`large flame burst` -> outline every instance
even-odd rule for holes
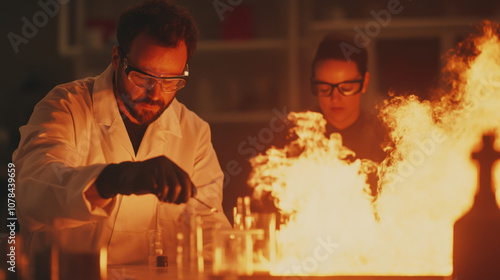
[[[324,136],[325,120],[317,113],[290,113],[289,118],[297,125],[293,129],[299,138],[283,149],[272,148],[251,160],[254,171],[249,181],[257,196],[264,191],[273,193],[277,207],[285,214],[290,214],[290,219],[282,225],[278,234],[278,259],[271,272],[275,274],[324,275],[450,275],[452,271],[452,228],[454,221],[470,208],[477,185],[477,167],[469,157],[483,133],[497,130],[500,125],[500,42],[497,35],[498,25],[486,21],[481,27],[480,34],[472,36],[450,53],[448,65],[443,73],[449,88],[433,101],[420,101],[416,96],[394,97],[384,102],[379,114],[388,127],[391,140],[387,157],[378,167],[367,160],[347,161],[346,157],[353,152],[342,146],[340,135],[332,134],[329,139]],[[367,193],[366,170],[378,168],[379,180],[379,197],[374,201]],[[495,168],[495,174],[500,174],[500,168]],[[496,196],[500,198],[500,187]]]

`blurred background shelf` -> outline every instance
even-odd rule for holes
[[[201,40],[198,44],[197,51],[243,51],[262,50],[266,50],[281,49],[286,50],[288,46],[286,40],[280,39],[251,39],[245,40]]]
[[[478,24],[483,20],[479,17],[460,17],[438,18],[439,17],[419,18],[415,17],[415,18],[398,19],[398,18],[391,19],[387,26],[382,27],[386,30],[405,29],[405,31],[414,30],[429,29],[442,32],[443,29],[466,28]],[[351,31],[355,25],[362,28],[367,24],[367,19],[334,19],[336,20],[327,19],[325,20],[318,20],[311,23],[310,29],[314,31]],[[398,15],[392,15],[395,17]]]
[[[255,112],[242,113],[236,112],[238,113],[233,113],[229,112],[225,113],[200,113],[200,116],[204,119],[209,119],[213,123],[241,123],[248,122],[248,120],[254,120],[257,122],[268,122],[274,115],[269,111],[253,111]]]

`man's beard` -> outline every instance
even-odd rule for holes
[[[116,90],[115,94],[120,97],[128,113],[134,118],[142,125],[149,125],[160,117],[165,110],[169,107],[170,103],[166,104],[161,100],[156,101],[150,98],[146,91],[144,94],[144,97],[133,100],[130,99],[131,94],[127,90],[125,86],[121,75],[117,74],[115,75],[116,83]],[[156,106],[160,108],[157,112],[153,112],[145,110],[140,111],[135,108],[136,104],[146,104]],[[144,91],[146,90],[136,87],[132,90]],[[121,113],[124,119],[126,116],[122,111]],[[119,72],[122,69],[118,69]]]

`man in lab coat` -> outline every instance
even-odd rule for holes
[[[16,191],[17,209],[22,234],[26,239],[30,253],[34,254],[47,231],[55,226],[58,230],[70,228],[78,236],[89,237],[78,241],[90,244],[102,244],[108,248],[108,264],[147,263],[148,245],[147,231],[159,227],[164,231],[170,261],[174,260],[176,230],[189,215],[199,214],[203,220],[205,257],[210,258],[210,230],[217,223],[230,227],[221,207],[223,174],[212,146],[209,125],[175,99],[176,92],[185,86],[189,72],[187,63],[196,48],[198,33],[194,20],[186,9],[164,1],[152,1],[129,9],[121,15],[117,31],[118,46],[113,47],[111,64],[100,76],[82,79],[55,87],[36,107],[27,125],[20,128],[21,141],[13,156],[18,178]],[[215,213],[198,201],[218,209]]]

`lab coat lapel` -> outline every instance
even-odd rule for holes
[[[113,162],[117,162],[133,160],[135,159],[135,153],[126,129],[115,98],[114,96],[112,80],[114,73],[112,66],[110,65],[96,80],[94,85],[92,98],[93,98],[94,117],[97,125],[101,128],[103,140],[102,143],[108,146],[105,150],[112,151],[107,155],[105,155],[107,159]]]
[[[139,159],[146,159],[151,158],[165,154],[165,146],[169,144],[169,137],[175,137],[182,138],[180,123],[178,113],[178,102],[175,98],[170,105],[159,118],[148,127],[140,146],[137,157]]]

